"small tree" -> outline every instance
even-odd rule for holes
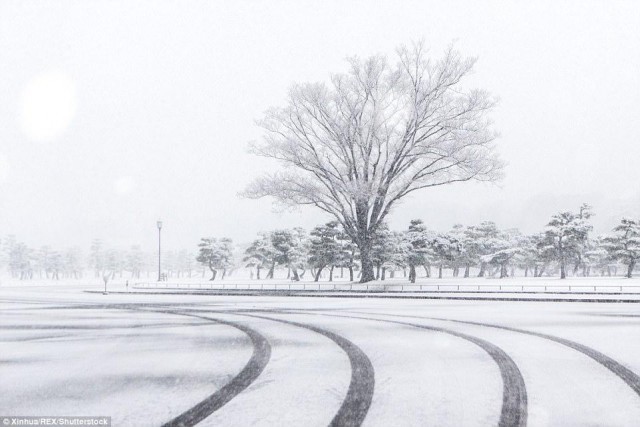
[[[394,234],[388,227],[389,226],[385,223],[378,228],[373,236],[371,250],[372,261],[375,267],[375,274],[374,278],[377,280],[380,279],[384,280],[387,267],[394,262],[395,258],[397,255],[397,247]]]
[[[325,267],[330,267],[330,272],[329,281],[332,281],[334,267],[341,262],[341,251],[342,249],[338,240],[340,233],[339,225],[337,221],[332,221],[324,225],[315,227],[310,233],[311,237],[310,243],[309,258],[310,264],[316,269],[314,281],[318,281],[322,271]]]
[[[503,232],[492,242],[491,246],[495,252],[482,256],[482,261],[497,267],[500,273],[500,278],[508,277],[508,267],[510,262],[522,251],[521,247],[523,238],[517,230],[510,230]]]
[[[407,243],[407,263],[409,266],[409,279],[411,283],[415,283],[417,274],[416,273],[416,266],[426,265],[427,257],[430,251],[430,247],[429,243],[430,233],[424,225],[422,220],[418,219],[415,219],[410,222],[408,229],[405,234],[405,238]]]
[[[142,268],[143,264],[143,254],[141,249],[139,245],[132,245],[130,249],[126,255],[126,268],[130,273],[132,278],[140,278],[140,272]]]
[[[104,245],[103,241],[100,239],[94,239],[91,244],[89,255],[89,265],[93,268],[95,277],[99,278],[104,269],[105,260]]]
[[[623,218],[620,223],[613,230],[614,234],[604,238],[603,246],[612,258],[621,262],[627,266],[626,278],[631,278],[636,264],[640,257],[640,221],[627,218]]]
[[[212,273],[211,281],[215,280],[217,273],[217,269],[223,269],[222,278],[223,280],[226,274],[226,270],[232,263],[233,255],[232,244],[232,240],[228,238],[217,239],[215,238],[202,238],[199,247],[197,261],[209,268]]]
[[[514,256],[514,261],[518,267],[524,270],[524,276],[529,277],[530,271],[534,277],[537,270],[536,266],[539,261],[537,246],[539,239],[537,235],[530,235],[526,236],[520,236],[518,243],[519,252]]]
[[[19,276],[20,280],[31,279],[33,276],[33,271],[34,255],[33,250],[29,248],[26,244],[19,242],[15,242],[11,247],[9,255],[9,267],[12,272],[15,272],[16,276]]]
[[[477,277],[485,277],[487,262],[482,258],[493,253],[497,250],[494,245],[500,233],[500,231],[494,222],[488,221],[484,221],[478,225],[467,227],[461,238],[465,253],[465,259],[469,262],[480,263],[480,269]]]
[[[276,259],[277,254],[271,240],[271,235],[266,233],[260,233],[258,238],[253,241],[245,251],[243,261],[248,268],[256,268],[256,277],[259,281],[261,278],[260,274],[262,269],[268,269],[267,279],[272,279],[274,274],[275,267],[277,262]]]
[[[79,279],[82,275],[82,257],[81,250],[76,247],[67,249],[64,253],[62,261],[64,273],[65,277],[70,278]]]
[[[610,275],[610,263],[612,262],[612,258],[606,247],[606,241],[605,243],[606,236],[599,236],[594,239],[590,239],[588,247],[584,254],[584,261],[586,268],[583,274],[585,276],[589,276],[592,269],[596,269],[600,271],[601,276],[603,276],[605,271]]]
[[[347,268],[349,272],[349,280],[352,281],[354,280],[354,270],[357,266],[356,259],[358,256],[357,247],[343,230],[341,230],[337,237],[338,243],[340,247],[339,254],[338,266],[342,269]]]
[[[591,215],[590,207],[586,204],[581,207],[579,213],[565,211],[552,216],[551,220],[547,225],[545,233],[548,242],[553,248],[555,255],[560,267],[560,279],[566,279],[566,267],[568,260],[577,258],[588,239],[588,234],[593,227],[587,222]]]
[[[275,250],[276,255],[275,259],[278,264],[286,266],[293,275],[292,279],[297,282],[301,278],[297,269],[304,268],[305,262],[308,256],[308,239],[304,230],[300,228],[295,228],[292,230],[276,230],[271,233],[271,239],[272,245]]]
[[[435,258],[438,265],[438,276],[441,280],[443,276],[443,270],[445,266],[450,266],[455,261],[461,250],[461,243],[455,236],[448,233],[439,233],[431,240],[430,245],[434,253]]]

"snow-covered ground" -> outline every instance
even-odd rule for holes
[[[340,420],[375,426],[433,425],[444,426],[526,425],[537,426],[597,425],[636,426],[640,415],[640,303],[547,302],[365,298],[345,298],[123,293],[100,294],[100,283],[47,283],[0,285],[0,377],[4,392],[0,394],[0,415],[108,415],[116,426],[161,425],[204,402],[206,415],[198,425],[326,425],[341,414]],[[585,286],[615,286],[615,282],[632,283],[636,280],[598,279],[584,280]],[[264,339],[269,350],[258,346],[247,330]],[[478,295],[457,290],[440,296]],[[467,280],[493,285],[498,280]],[[118,282],[111,291],[127,291]],[[509,279],[501,283],[517,284],[523,280]],[[241,377],[250,370],[254,376]],[[442,279],[453,286],[453,279]]]

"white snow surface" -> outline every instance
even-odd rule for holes
[[[0,415],[111,415],[114,426],[150,426],[169,421],[224,386],[243,369],[253,351],[249,337],[233,327],[203,319],[152,311],[172,309],[239,323],[258,331],[271,343],[272,355],[263,372],[251,385],[200,424],[218,426],[327,425],[339,409],[349,386],[351,371],[348,356],[334,342],[317,332],[278,321],[246,316],[252,314],[312,325],[335,333],[353,342],[368,356],[376,373],[372,403],[363,424],[371,426],[474,426],[497,425],[502,401],[502,380],[497,365],[481,347],[453,335],[373,319],[408,322],[455,331],[483,339],[501,348],[517,365],[526,384],[529,426],[579,426],[583,425],[634,426],[640,418],[640,396],[620,378],[585,354],[544,338],[491,327],[454,322],[458,320],[506,326],[561,337],[593,348],[640,375],[640,303],[401,299],[375,298],[303,297],[120,293],[86,293],[103,289],[98,283],[24,284],[3,283],[0,287],[0,377],[4,392],[0,394]],[[572,279],[564,283],[604,286],[634,285],[634,279]],[[501,283],[544,286],[541,281],[510,279]],[[477,294],[456,291],[437,294],[454,297]],[[122,284],[115,284],[111,291],[124,291]],[[499,295],[522,295],[522,292],[506,292]],[[442,279],[453,286],[455,279]],[[289,310],[285,313],[263,310]],[[493,285],[499,281],[482,280]],[[372,318],[358,319],[337,316]]]

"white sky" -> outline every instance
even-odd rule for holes
[[[455,221],[467,224],[493,218],[501,227],[519,227],[528,233],[540,229],[555,210],[574,209],[584,200],[594,205],[597,232],[606,232],[621,214],[640,217],[640,3],[633,1],[432,1],[202,1],[1,1],[0,7],[0,234],[12,233],[34,245],[85,246],[96,236],[120,247],[139,242],[151,250],[155,247],[157,217],[164,219],[163,239],[168,248],[194,247],[202,235],[226,236],[248,242],[258,230],[299,225],[309,228],[329,219],[313,209],[284,214],[272,212],[271,202],[239,199],[236,194],[254,177],[273,165],[246,152],[247,142],[261,136],[254,122],[268,106],[282,104],[291,82],[325,80],[330,72],[344,71],[346,55],[393,54],[395,46],[423,38],[436,56],[453,40],[463,54],[480,56],[472,82],[502,98],[493,117],[500,132],[499,151],[509,164],[504,181],[498,185],[459,184],[421,192],[404,202],[391,216],[391,227],[404,229],[411,218],[421,218],[434,229],[448,229]]]

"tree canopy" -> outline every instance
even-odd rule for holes
[[[500,177],[502,165],[495,153],[493,142],[496,136],[487,115],[495,105],[495,99],[483,90],[465,88],[460,84],[476,63],[475,58],[464,58],[451,47],[439,60],[428,58],[421,42],[411,48],[400,47],[395,65],[383,56],[373,56],[366,59],[350,58],[348,72],[332,74],[330,84],[318,83],[295,84],[291,89],[285,105],[269,109],[260,123],[265,132],[263,141],[252,146],[253,153],[280,161],[286,169],[259,178],[248,187],[245,194],[251,197],[271,196],[284,205],[314,205],[337,219],[360,249],[363,267],[362,282],[373,280],[373,266],[370,254],[373,235],[398,200],[417,190],[471,179],[491,181]]]

